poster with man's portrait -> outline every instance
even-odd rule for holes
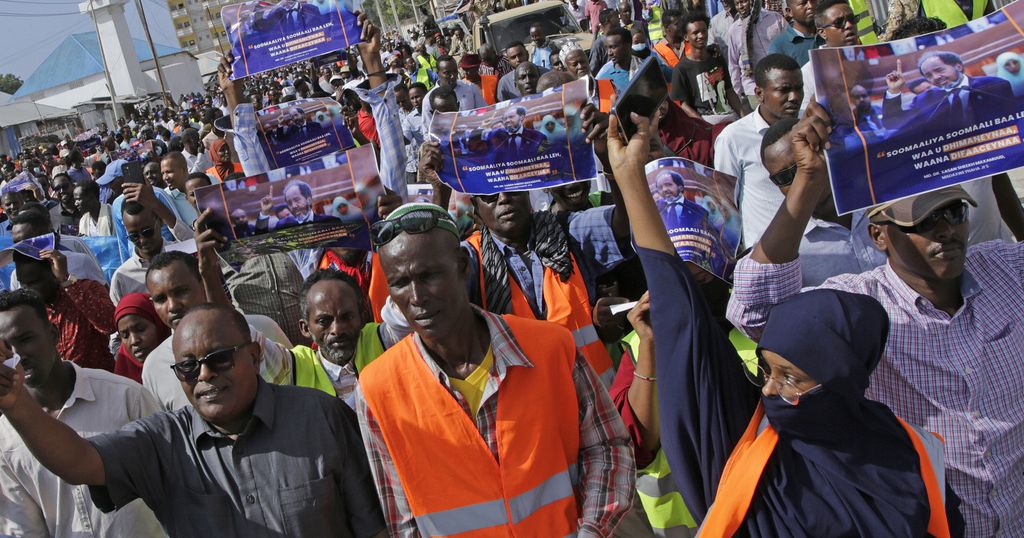
[[[278,168],[299,164],[356,147],[353,135],[345,125],[341,104],[331,98],[312,98],[291,101],[268,107],[256,113],[259,141],[272,167]]]

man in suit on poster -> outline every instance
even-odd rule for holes
[[[708,212],[695,202],[688,200],[685,194],[684,181],[682,176],[676,172],[666,170],[658,174],[655,181],[655,185],[658,190],[659,197],[656,201],[657,208],[668,231],[681,228],[698,228],[707,229]]]
[[[548,145],[546,137],[540,131],[526,127],[523,123],[526,115],[526,108],[519,106],[505,108],[502,117],[503,129],[495,129],[488,135],[488,141],[492,150],[492,162],[509,162],[532,157],[545,151]]]
[[[917,127],[937,132],[953,131],[979,122],[993,119],[1013,113],[1015,101],[1010,83],[1000,78],[984,76],[974,77],[966,76],[964,62],[958,54],[944,51],[931,51],[922,55],[918,61],[919,72],[933,86],[914,97],[909,105],[903,105],[903,90],[906,85],[902,71],[902,63],[898,59],[896,69],[886,76],[887,90],[883,106],[884,117],[888,128],[907,126],[912,123]]]

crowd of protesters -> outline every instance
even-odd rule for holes
[[[1024,529],[1024,379],[1017,361],[1024,350],[1024,249],[1024,211],[1005,174],[837,216],[823,153],[833,121],[812,98],[809,50],[877,41],[885,20],[862,26],[865,2],[842,0],[672,2],[570,0],[569,8],[596,37],[590,49],[551,43],[536,25],[522,41],[478,46],[463,31],[428,28],[421,36],[381,30],[361,14],[362,40],[339,61],[302,63],[232,81],[229,55],[206,92],[125,110],[114,126],[97,125],[76,137],[0,157],[0,235],[15,243],[52,234],[56,242],[35,255],[5,250],[12,269],[0,302],[0,536],[472,536],[1016,536]],[[369,250],[327,247],[256,256],[232,267],[217,254],[228,245],[194,197],[195,189],[271,170],[257,138],[256,110],[314,96],[336,99],[357,144],[374,147],[383,186]],[[452,190],[437,177],[445,156],[427,134],[434,114],[475,109],[591,77],[610,80],[618,91],[652,55],[661,64],[672,92],[653,118],[632,116],[638,132],[627,140],[612,117],[590,103],[581,112],[583,128],[600,164],[600,178],[543,190],[470,197],[466,216],[448,213]],[[737,177],[743,251],[730,284],[679,259],[652,198],[643,167],[653,159],[681,156]],[[885,37],[908,37],[959,23],[919,15],[979,17],[984,11],[950,0],[928,4],[884,32]],[[433,203],[404,203],[407,184],[431,184]],[[493,2],[474,6],[469,20],[515,6]],[[112,273],[101,266],[112,255],[121,262]]]

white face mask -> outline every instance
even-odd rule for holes
[[[646,50],[647,49],[647,45],[642,43],[638,44],[633,44],[632,46],[632,50],[636,52],[642,52]]]

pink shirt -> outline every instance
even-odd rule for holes
[[[584,16],[589,18],[591,31],[596,34],[599,27],[599,16],[602,10],[608,9],[608,7],[604,0],[599,0],[597,1],[587,1],[584,7]]]

